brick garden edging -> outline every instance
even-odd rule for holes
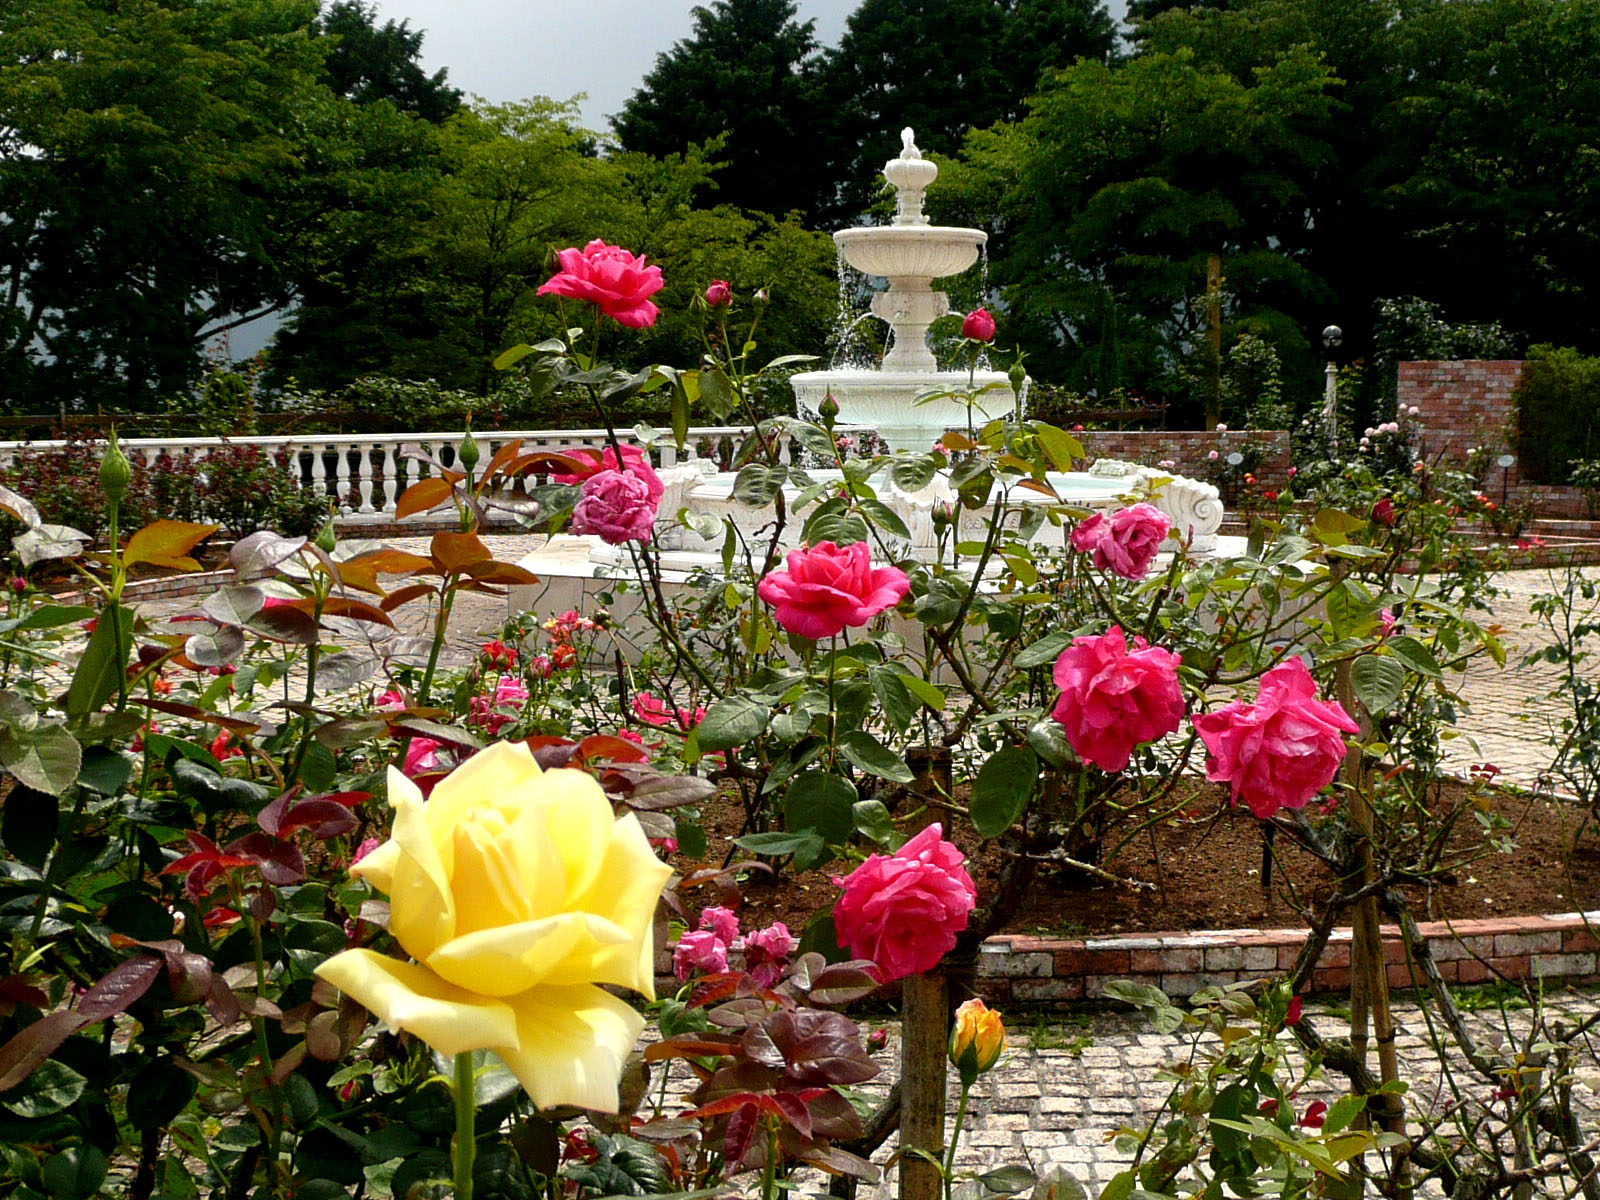
[[[1188,996],[1202,988],[1280,974],[1291,969],[1307,937],[1307,930],[1236,929],[1182,933],[1153,933],[1081,940],[1005,934],[988,939],[982,948],[978,968],[981,991],[993,1002],[1050,1004],[1100,997],[1109,979],[1128,979],[1157,986],[1173,996]],[[1600,947],[1594,926],[1600,925],[1600,912],[1420,923],[1419,927],[1446,982],[1478,984],[1502,977],[1511,980],[1538,979],[1571,983],[1600,981]],[[1339,992],[1349,987],[1351,930],[1336,928],[1314,970],[1309,992]],[[1382,935],[1391,987],[1412,987],[1412,970],[1397,926],[1384,925]]]

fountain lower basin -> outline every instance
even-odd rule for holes
[[[1007,375],[996,371],[956,372],[857,370],[828,370],[801,373],[791,377],[799,413],[817,414],[825,397],[831,396],[839,407],[838,424],[867,426],[884,439],[890,451],[926,452],[949,429],[965,429],[970,422],[980,425],[990,418],[1012,412],[1015,402]],[[971,414],[965,404],[946,397],[918,404],[917,397],[931,392],[966,390],[976,395]]]

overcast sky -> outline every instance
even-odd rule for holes
[[[693,0],[375,0],[383,19],[409,20],[412,30],[424,30],[423,61],[430,71],[446,66],[451,85],[493,101],[508,101],[543,95],[565,100],[586,92],[581,111],[588,128],[608,129],[607,117],[618,112],[662,52],[691,34]],[[817,39],[826,47],[835,44],[860,0],[797,0],[801,19],[815,19]],[[1111,11],[1120,17],[1126,0],[1112,0]]]

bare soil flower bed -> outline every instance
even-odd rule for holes
[[[1226,787],[1195,782],[1185,816],[1134,840],[1106,867],[1117,875],[1153,885],[1147,888],[1113,885],[1074,872],[1043,869],[1004,932],[1074,936],[1232,928],[1295,928],[1309,925],[1304,909],[1332,895],[1337,882],[1323,864],[1282,835],[1277,838],[1271,888],[1261,886],[1263,839],[1261,822],[1228,804]],[[1473,813],[1464,814],[1449,842],[1450,861],[1459,864],[1433,888],[1407,886],[1420,919],[1471,919],[1600,909],[1600,833],[1579,807],[1508,790],[1489,792],[1489,808],[1511,824],[1505,852],[1491,846]],[[773,877],[754,870],[741,886],[746,925],[782,920],[797,933],[816,912],[830,907],[839,893],[830,876],[847,872],[850,865],[837,862],[819,870],[797,874],[786,870]],[[743,821],[737,801],[719,795],[705,811],[710,848],[702,865],[720,865]],[[969,855],[981,900],[992,891],[1001,860],[997,844],[977,841],[966,822],[959,822],[955,839]],[[1466,785],[1446,784],[1442,806],[1473,804]]]

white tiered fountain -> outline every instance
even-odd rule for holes
[[[851,228],[834,233],[834,240],[845,262],[869,275],[887,278],[889,287],[872,298],[872,313],[890,325],[891,343],[879,369],[818,371],[798,374],[791,378],[801,413],[815,413],[829,394],[839,406],[839,423],[872,427],[892,450],[924,451],[949,428],[967,424],[966,408],[947,398],[916,405],[917,396],[936,391],[997,386],[986,395],[995,397],[1007,408],[1011,397],[1007,376],[998,372],[940,372],[927,340],[929,325],[949,311],[948,296],[932,288],[933,280],[962,273],[976,262],[988,237],[981,229],[930,225],[923,209],[923,195],[939,174],[937,165],[922,156],[910,128],[905,128],[900,156],[886,163],[882,172],[897,192],[896,212],[889,226]]]
[[[834,235],[843,257],[856,269],[888,279],[888,289],[874,298],[873,311],[891,326],[892,342],[880,369],[811,371],[792,377],[800,413],[811,419],[829,394],[839,406],[838,425],[872,427],[892,449],[926,453],[948,429],[966,427],[970,417],[965,405],[948,398],[916,403],[930,393],[995,389],[978,397],[990,416],[1010,410],[1013,401],[1007,376],[998,372],[940,371],[926,340],[929,324],[948,311],[948,298],[931,283],[971,267],[987,239],[982,230],[928,225],[922,205],[924,191],[937,175],[937,166],[923,158],[906,128],[901,155],[887,163],[883,172],[897,191],[897,212],[890,226],[849,228]],[[707,460],[696,460],[661,470],[664,493],[655,534],[664,588],[694,587],[697,571],[720,571],[725,517],[747,541],[762,545],[770,534],[771,508],[746,506],[733,498],[734,475],[716,472]],[[1047,478],[1056,498],[1031,490],[1014,490],[1008,520],[1018,520],[1018,505],[1039,504],[1090,509],[1117,509],[1135,497],[1149,500],[1166,512],[1190,553],[1214,553],[1223,513],[1216,487],[1127,462],[1099,460],[1086,472],[1050,473]],[[511,612],[583,609],[629,561],[629,554],[594,537],[558,535],[518,564],[540,577],[540,584],[510,588]],[[945,470],[914,494],[898,488],[884,471],[871,481],[878,498],[901,517],[912,537],[898,552],[928,562],[938,553],[933,513],[940,509],[956,514],[958,542],[982,539],[987,513],[960,507]],[[791,518],[784,530],[785,545],[795,545],[805,518],[792,507],[801,490],[792,479],[785,489]],[[678,520],[684,509],[716,517],[716,534],[708,539]],[[1066,526],[1045,522],[1034,540],[1063,549]],[[838,472],[812,471],[808,479],[821,483]]]

